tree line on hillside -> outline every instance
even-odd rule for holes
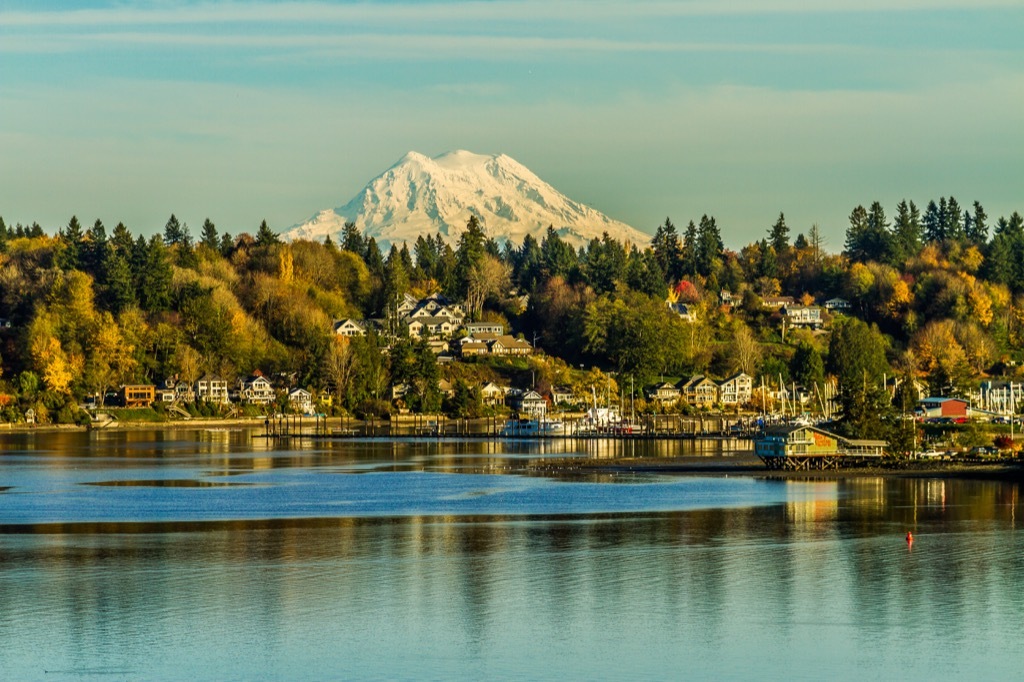
[[[435,377],[455,378],[462,410],[473,382],[492,370],[467,364],[440,369],[424,342],[402,338],[395,311],[405,292],[422,296],[438,291],[464,304],[471,319],[501,322],[558,359],[558,373],[596,367],[633,379],[636,387],[664,378],[743,371],[772,383],[823,384],[827,375],[838,379],[847,418],[861,432],[883,413],[885,375],[924,380],[933,392],[960,392],[990,373],[1011,372],[1020,355],[1024,317],[1024,222],[1018,213],[996,220],[990,237],[988,217],[978,201],[967,212],[951,197],[929,202],[922,214],[912,202],[899,202],[891,222],[878,202],[851,211],[843,253],[829,253],[817,225],[792,239],[783,214],[766,227],[766,236],[735,251],[724,248],[720,228],[712,215],[688,222],[681,235],[667,217],[645,249],[604,236],[576,250],[554,228],[516,244],[495,242],[472,217],[454,245],[437,234],[383,250],[349,222],[336,241],[283,243],[265,221],[253,232],[231,237],[206,219],[198,239],[172,214],[160,235],[144,238],[119,223],[109,234],[100,219],[85,230],[75,216],[53,236],[38,226],[8,228],[0,218],[0,315],[9,326],[0,331],[0,409],[12,421],[29,405],[55,419],[66,419],[78,399],[130,382],[158,382],[171,375],[187,381],[208,371],[232,380],[257,370],[294,376],[301,385],[336,393],[339,410],[382,410],[394,382],[414,383],[408,402],[416,410],[431,411],[443,406]],[[850,302],[849,316],[838,316],[825,334],[799,328],[784,334],[778,314],[760,302],[782,293],[806,303],[838,296]],[[333,320],[381,318],[386,332],[348,340],[332,333]],[[684,320],[666,301],[685,303],[690,313]],[[542,363],[531,366],[534,375],[551,370]],[[721,305],[726,291],[736,305]]]

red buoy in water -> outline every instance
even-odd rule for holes
[[[906,541],[908,544],[912,544],[914,540],[912,533],[908,531],[906,537]]]

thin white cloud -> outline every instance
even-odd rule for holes
[[[358,54],[367,54],[367,50],[404,53],[413,52],[424,58],[440,54],[472,54],[483,56],[488,52],[531,52],[538,51],[599,52],[760,52],[787,53],[856,52],[875,52],[877,48],[852,45],[809,44],[735,43],[641,41],[563,37],[467,35],[453,34],[354,34],[231,35],[155,32],[123,32],[119,33],[94,33],[70,38],[81,45],[110,45],[114,44],[180,46],[222,48],[315,49],[334,48]],[[882,47],[886,50],[899,50],[899,47]],[[56,44],[65,38],[57,38]]]
[[[1020,9],[1020,0],[716,0],[623,2],[616,0],[569,0],[558,2],[547,0],[498,0],[494,2],[373,3],[363,2],[339,4],[307,2],[268,3],[254,2],[161,4],[158,8],[123,5],[107,8],[74,10],[0,11],[0,27],[112,27],[116,26],[286,23],[323,22],[380,22],[407,21],[411,23],[517,20],[582,22],[615,18],[643,19],[667,17],[757,15],[786,13],[807,14],[926,11],[961,9],[970,10],[1007,8]]]
[[[178,48],[202,48],[222,50],[260,50],[266,59],[274,52],[298,53],[323,58],[358,58],[363,59],[412,57],[418,60],[434,60],[471,55],[478,60],[499,59],[514,55],[535,57],[553,53],[713,53],[821,55],[825,54],[860,55],[895,55],[911,52],[919,56],[958,54],[996,54],[1004,50],[968,48],[927,48],[898,45],[864,45],[837,43],[768,43],[615,40],[602,38],[554,37],[522,35],[379,33],[345,33],[245,34],[223,35],[200,33],[157,31],[104,32],[77,34],[54,34],[44,37],[13,37],[0,42],[0,53],[62,53],[123,47]]]

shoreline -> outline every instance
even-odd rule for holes
[[[538,459],[523,466],[524,473],[551,474],[601,474],[644,473],[683,476],[706,476],[717,477],[740,476],[777,480],[836,480],[858,478],[948,478],[1006,480],[1024,480],[1024,462],[1001,460],[986,462],[931,461],[913,460],[894,461],[892,466],[857,467],[834,470],[769,470],[755,457],[744,453],[733,457],[628,458],[600,459],[584,459],[568,457]]]
[[[949,478],[1024,481],[1024,459],[1002,459],[987,461],[927,460],[890,460],[878,466],[846,468],[835,470],[810,470],[792,471],[767,469],[756,456],[748,452],[739,452],[734,455],[661,457],[635,457],[591,458],[583,456],[538,457],[518,464],[515,468],[524,475],[651,474],[721,477],[741,476],[774,480],[834,480],[875,477],[894,478]],[[14,434],[75,432],[85,433],[102,432],[216,430],[240,430],[253,431],[264,428],[265,418],[201,419],[160,422],[130,421],[115,421],[103,426],[7,424],[0,427],[0,436],[5,433]]]

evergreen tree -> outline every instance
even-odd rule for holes
[[[763,278],[774,279],[778,278],[778,258],[775,248],[766,240],[762,239],[758,244],[758,249],[760,256],[756,270],[756,275]]]
[[[946,239],[945,226],[945,222],[938,205],[931,199],[926,207],[923,219],[923,224],[925,240],[930,243],[940,244]]]
[[[390,318],[393,314],[398,303],[404,294],[408,291],[409,283],[408,272],[400,252],[393,244],[384,265],[384,277],[380,307],[384,316]]]
[[[567,276],[577,264],[577,256],[572,247],[563,241],[550,224],[540,246],[542,255],[543,267],[548,277]]]
[[[430,237],[425,238],[421,233],[417,238],[413,251],[415,256],[416,267],[422,274],[422,278],[428,279],[432,278],[437,280],[437,272],[436,272],[439,255],[434,242]]]
[[[965,229],[965,235],[967,240],[978,246],[984,246],[988,239],[987,215],[983,207],[979,201],[973,201],[973,207],[974,211],[970,221],[970,229]]]
[[[456,253],[457,261],[453,285],[455,286],[454,293],[462,298],[466,298],[471,271],[477,267],[487,253],[486,236],[476,216],[472,215],[467,223],[466,229],[460,236]]]
[[[878,262],[882,262],[890,255],[892,248],[890,241],[889,223],[886,218],[884,210],[879,201],[874,201],[868,211],[866,239],[864,246],[867,259]]]
[[[222,256],[227,257],[231,255],[234,250],[234,241],[232,237],[229,233],[226,232],[221,235],[220,242],[220,252]]]
[[[367,244],[361,233],[356,226],[354,222],[346,221],[343,228],[341,240],[341,247],[345,250],[361,255],[366,253]]]
[[[202,229],[201,243],[211,251],[217,253],[220,251],[221,245],[217,230],[213,222],[208,217],[204,221]]]
[[[128,258],[134,247],[135,242],[134,238],[126,226],[120,221],[115,227],[113,231],[110,243],[114,250],[119,252],[127,258]]]
[[[97,284],[101,285],[105,283],[106,267],[109,250],[109,246],[104,225],[98,218],[87,234],[87,238],[84,242],[84,247],[82,257],[82,265],[84,270],[93,276]]]
[[[541,247],[532,235],[527,234],[524,239],[520,248],[512,256],[512,276],[517,285],[526,291],[533,293],[542,275],[543,263],[543,255]]]
[[[176,263],[179,267],[189,269],[195,269],[198,265],[198,260],[195,253],[193,239],[189,228],[187,224],[183,224],[181,240],[175,247]]]
[[[697,234],[694,258],[697,273],[705,277],[711,277],[717,270],[721,263],[721,258],[724,247],[719,229],[714,217],[710,217],[705,214],[701,219]]]
[[[126,255],[120,251],[114,249],[108,258],[106,268],[106,284],[102,292],[101,298],[106,308],[116,315],[136,304],[136,288],[133,282],[131,269]]]
[[[172,213],[165,226],[164,233],[164,241],[166,245],[175,245],[181,243],[184,236],[184,232],[180,223],[176,216]]]
[[[681,276],[682,257],[683,247],[675,227],[670,218],[666,217],[664,224],[658,227],[651,245],[660,270],[669,278],[674,280]]]
[[[896,267],[900,267],[909,258],[920,252],[922,231],[919,212],[914,203],[903,200],[897,206],[897,213],[892,230],[890,255],[889,262]]]
[[[7,249],[8,241],[11,236],[5,223],[2,217],[0,217],[0,253],[6,253]]]
[[[407,275],[409,275],[413,272],[414,266],[412,258],[406,242],[403,242],[399,254],[403,267]]]
[[[769,230],[769,244],[773,247],[776,254],[783,255],[789,249],[789,229],[785,221],[784,215],[781,211],[778,218]]]
[[[280,243],[278,235],[270,228],[265,220],[263,220],[260,225],[255,240],[255,245],[258,247],[266,247]]]
[[[824,364],[821,356],[814,346],[806,342],[802,342],[798,346],[790,363],[790,375],[801,385],[810,390],[821,389],[824,385]]]
[[[83,236],[80,224],[76,216],[72,216],[67,226],[61,233],[59,239],[62,248],[58,256],[58,265],[65,271],[80,269],[82,264]]]
[[[945,221],[945,231],[947,238],[956,241],[964,241],[965,233],[963,222],[963,213],[957,201],[954,197],[950,196],[946,202]]]
[[[383,257],[376,242],[375,238],[371,237],[367,240],[363,259],[367,266],[370,273],[378,277],[382,277],[384,273],[384,262]]]
[[[885,356],[886,342],[876,327],[870,327],[858,318],[852,317],[835,321],[829,348],[828,366],[831,373],[837,377],[840,403],[842,408],[842,429],[849,435],[861,438],[884,438],[888,430],[883,419],[888,410],[888,398],[882,382],[891,371]]]
[[[868,212],[861,204],[854,208],[849,217],[849,226],[846,233],[845,253],[851,261],[866,262],[868,258],[870,236],[869,235]]]
[[[163,242],[158,236],[154,235],[147,244],[140,235],[139,241],[143,243],[144,255],[143,267],[139,273],[138,299],[143,310],[150,312],[158,312],[166,310],[170,307],[171,297],[171,287],[173,271],[166,247]]]
[[[696,224],[691,219],[688,223],[684,233],[680,263],[680,276],[683,277],[693,276],[697,274],[697,235],[698,233]]]

